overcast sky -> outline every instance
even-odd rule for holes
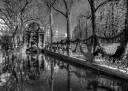
[[[83,1],[86,1],[86,3],[81,4],[83,3],[81,3],[77,5],[74,7],[72,7],[72,11],[71,18],[72,16],[71,21],[71,32],[73,30],[76,25],[77,21],[77,17],[81,12],[85,12],[85,8],[87,10],[89,10],[88,6],[89,8],[88,3],[86,0]],[[66,20],[64,16],[60,14],[54,19],[54,25],[58,25],[58,28],[59,32],[63,32],[62,33],[66,32]]]

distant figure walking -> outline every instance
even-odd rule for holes
[[[80,51],[84,54],[85,59],[88,63],[92,63],[94,59],[93,53],[91,52],[92,50],[92,46],[89,46],[88,44],[87,48],[87,52],[84,52],[80,44],[79,43],[80,47]]]

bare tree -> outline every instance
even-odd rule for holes
[[[126,17],[127,21],[128,22],[128,0],[126,0],[127,4],[127,13]],[[127,26],[128,29],[128,23],[127,23],[126,27]]]
[[[53,27],[52,26],[53,26],[53,10],[52,7],[55,4],[56,0],[47,0],[47,2],[45,2],[47,6],[49,12],[49,18],[50,19],[49,22],[50,22],[50,33],[51,35],[50,36],[51,36],[51,39],[50,40],[51,40],[51,45],[53,41],[53,30],[52,29]],[[52,5],[52,6],[51,5]]]
[[[13,25],[13,24],[16,20],[17,13],[16,15],[15,9],[14,11],[13,8],[11,6],[9,1],[5,0],[3,0],[4,3],[4,7],[2,8],[0,8],[0,12],[5,22],[11,30],[11,25]],[[14,3],[13,4],[14,6]]]
[[[1,17],[5,22],[5,23],[9,28],[10,32],[11,30],[13,40],[14,42],[14,39],[17,33],[21,35],[22,37],[23,31],[23,30],[25,26],[26,23],[32,20],[41,20],[39,17],[41,16],[34,16],[33,18],[32,14],[33,15],[32,13],[34,13],[29,11],[34,9],[32,8],[37,6],[35,5],[34,5],[36,0],[30,0],[32,1],[28,0],[2,0],[4,4],[4,7],[2,8],[0,8],[0,12],[2,16]],[[38,12],[36,12],[36,15],[38,15]],[[31,15],[30,14],[31,12]]]
[[[95,52],[95,48],[97,43],[96,42],[95,40],[96,30],[95,31],[96,27],[95,21],[96,19],[96,11],[102,6],[111,1],[120,1],[118,0],[88,0],[90,6],[91,14],[92,30],[93,40],[93,52]],[[97,2],[102,2],[100,4],[96,5],[94,4]]]
[[[79,0],[54,0],[54,2],[56,3],[55,5],[52,5],[52,3],[47,0],[46,0],[46,3],[48,3],[55,10],[64,16],[66,18],[66,22],[67,22],[67,52],[69,56],[69,46],[70,44],[69,44],[69,41],[70,41],[70,32],[72,32],[70,31],[71,12],[72,12],[72,6],[76,3],[76,1],[79,1]],[[62,10],[62,8],[64,7],[64,10]],[[56,7],[58,5],[58,7]],[[62,7],[62,6],[64,6]],[[55,5],[56,5],[56,6]],[[60,6],[59,6],[60,5]],[[61,9],[60,9],[61,8]]]
[[[2,16],[4,20],[6,25],[8,26],[10,31],[11,31],[12,36],[12,40],[13,39],[17,29],[16,24],[16,19],[18,14],[17,13],[15,9],[14,8],[16,5],[16,3],[12,3],[11,1],[7,0],[2,0],[4,4],[4,7],[2,8],[0,8],[1,18]]]

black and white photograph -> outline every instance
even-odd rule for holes
[[[128,0],[0,0],[0,91],[128,91]]]

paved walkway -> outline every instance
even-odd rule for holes
[[[124,68],[126,69],[120,67],[119,69],[117,65],[116,67],[116,63],[115,65],[107,62],[106,61],[105,59],[99,58],[97,59],[96,57],[95,62],[94,64],[99,66],[102,67],[115,71],[120,73],[127,74],[128,76],[128,68]],[[84,56],[82,55],[72,55],[72,57],[78,59],[82,61],[86,61],[84,59]]]

